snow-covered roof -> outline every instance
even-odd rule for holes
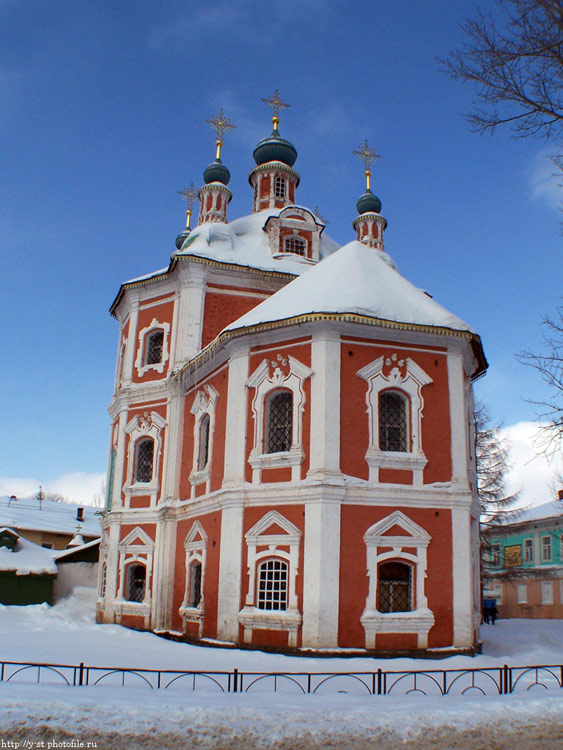
[[[403,277],[396,269],[388,255],[372,249],[357,241],[353,241],[331,254],[303,275],[293,280],[280,290],[226,327],[226,331],[292,318],[313,313],[351,313],[387,321],[449,329],[474,333],[469,326]]]
[[[54,559],[58,561],[67,557],[71,555],[75,555],[83,551],[101,545],[101,539],[99,538],[86,543],[79,546],[74,546],[64,550],[54,551]]]
[[[6,547],[0,547],[0,570],[7,571],[14,571],[17,575],[40,574],[56,574],[57,570],[52,551],[44,548],[20,536],[17,542],[13,552]]]
[[[299,275],[311,267],[311,263],[305,259],[295,255],[284,255],[272,256],[267,234],[264,227],[268,218],[279,215],[282,210],[286,212],[289,207],[268,209],[234,220],[227,224],[214,222],[202,224],[192,231],[177,256],[194,256],[206,258],[224,263],[240,265],[264,270]],[[325,258],[336,250],[339,245],[323,233],[320,239],[320,258]],[[318,224],[324,224],[319,219]]]
[[[559,518],[563,517],[563,502],[556,500],[539,505],[510,512],[503,516],[501,515],[497,521],[495,518],[495,526],[500,525],[504,526],[542,520],[552,518]]]
[[[0,497],[0,526],[5,526],[12,529],[33,530],[57,533],[74,534],[80,524],[82,536],[97,537],[101,536],[101,530],[99,517],[96,513],[97,509],[91,506],[80,506],[76,504],[25,498],[12,499],[8,496]],[[79,506],[83,508],[84,521],[78,521],[76,517]]]

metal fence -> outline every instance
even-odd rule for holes
[[[267,692],[309,694],[338,693],[372,695],[482,695],[520,693],[535,690],[554,690],[563,688],[563,665],[510,666],[506,665],[486,668],[402,671],[377,670],[370,672],[276,672],[214,671],[140,669],[78,665],[1,661],[0,666],[0,682],[54,684],[73,686],[96,686],[145,687],[150,689],[236,693]]]

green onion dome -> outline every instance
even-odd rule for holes
[[[228,185],[231,176],[227,167],[218,159],[208,166],[204,171],[203,176],[205,184],[216,182],[222,183],[224,185]]]
[[[253,155],[256,164],[259,166],[269,162],[278,161],[292,168],[297,158],[297,152],[292,143],[287,140],[280,137],[278,131],[274,130],[271,135],[259,142],[254,150]]]
[[[181,232],[176,238],[175,243],[177,249],[180,250],[185,241],[189,235],[191,230],[187,228]]]
[[[382,204],[379,198],[368,188],[365,193],[359,198],[356,204],[356,208],[359,214],[371,212],[376,213],[380,213]]]

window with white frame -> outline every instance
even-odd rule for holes
[[[518,604],[527,604],[527,583],[518,583],[517,590]]]
[[[197,467],[199,472],[206,468],[209,458],[209,446],[210,424],[210,418],[209,414],[205,414],[200,421],[199,432],[199,446]]]
[[[534,558],[533,551],[533,539],[524,539],[524,562],[533,563]]]
[[[541,581],[541,604],[553,604],[553,581]]]
[[[541,540],[542,550],[542,561],[546,562],[550,562],[552,559],[552,543],[551,536],[543,536]]]
[[[275,198],[281,199],[285,199],[286,195],[286,182],[285,178],[277,174],[274,179],[274,192]]]
[[[125,599],[130,602],[141,603],[144,601],[146,592],[146,565],[139,563],[131,563],[126,566],[126,582]]]
[[[107,563],[104,561],[102,564],[100,573],[99,584],[99,597],[103,599],[105,597],[107,584]]]
[[[119,573],[119,594],[113,605],[116,614],[142,614],[145,618],[145,626],[148,627],[148,620],[150,616],[151,600],[151,579],[153,563],[154,541],[145,530],[138,526],[130,531],[119,543],[118,548],[119,557],[118,561]]]
[[[496,582],[492,584],[491,589],[494,594],[494,598],[497,604],[503,604],[503,586],[502,582]]]
[[[201,602],[202,592],[202,563],[198,560],[194,560],[190,565],[188,579],[188,606],[191,607],[197,608]]]
[[[379,446],[381,451],[389,451],[406,452],[408,443],[407,424],[408,405],[405,395],[396,391],[383,391],[379,397]]]
[[[367,381],[368,387],[366,398],[369,432],[369,445],[365,457],[370,469],[369,473],[370,481],[379,481],[379,468],[388,468],[412,470],[414,485],[421,485],[423,480],[423,470],[427,462],[422,447],[422,416],[424,404],[422,396],[422,388],[433,381],[425,371],[410,358],[401,356],[395,352],[389,355],[380,357],[357,372],[357,375]]]
[[[147,334],[145,338],[145,350],[144,363],[150,365],[159,364],[162,360],[164,341],[164,333],[163,329],[157,329]]]
[[[153,476],[154,452],[154,442],[152,438],[145,438],[137,441],[135,449],[135,482],[140,483],[151,483]]]
[[[292,235],[285,238],[284,245],[284,252],[297,254],[306,257],[307,253],[307,245],[306,241],[302,238],[294,235]]]
[[[144,495],[151,497],[151,505],[155,504],[159,485],[159,472],[157,471],[163,443],[163,431],[167,422],[155,411],[147,412],[134,416],[126,426],[125,431],[129,436],[127,463],[127,476],[124,488],[127,508],[132,495]]]
[[[378,566],[378,599],[377,610],[380,612],[404,612],[413,610],[412,591],[412,565],[394,561],[382,563]]]
[[[154,317],[149,325],[140,330],[138,336],[138,346],[135,366],[138,376],[141,377],[150,371],[154,371],[160,374],[164,372],[165,365],[169,358],[169,340],[170,324],[166,322],[160,322]]]
[[[303,424],[303,414],[306,400],[304,386],[306,379],[312,375],[312,371],[292,356],[278,353],[270,359],[264,359],[247,381],[247,387],[253,389],[252,410],[254,421],[254,439],[249,461],[253,471],[252,478],[253,483],[260,482],[262,469],[278,467],[291,467],[291,477],[294,482],[300,478],[301,465],[304,459],[304,453],[302,444]]]
[[[257,600],[257,608],[267,610],[287,610],[288,577],[288,562],[278,559],[270,559],[260,563],[258,567]]]
[[[502,557],[501,546],[498,542],[491,545],[491,561],[492,565],[497,566],[501,566]]]
[[[197,391],[190,411],[194,416],[194,430],[192,470],[189,477],[192,489],[192,499],[194,495],[196,485],[206,483],[206,492],[209,492],[211,475],[211,468],[213,453],[213,439],[215,424],[216,405],[219,395],[212,385],[206,384]]]
[[[204,587],[206,556],[208,537],[203,526],[199,521],[194,521],[186,537],[184,544],[186,555],[186,582],[184,598],[179,612],[185,622],[194,622],[199,624],[199,638],[202,634],[204,615]]]

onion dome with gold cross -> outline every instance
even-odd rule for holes
[[[227,167],[221,162],[221,151],[223,144],[223,137],[225,132],[236,127],[229,121],[221,108],[220,113],[205,121],[217,132],[216,147],[216,156],[215,161],[208,165],[203,174],[204,184],[198,192],[201,203],[198,224],[213,222],[227,223],[227,204],[232,200],[232,195],[227,186],[230,180],[230,173]]]
[[[192,181],[188,188],[184,188],[177,193],[184,199],[187,205],[186,216],[186,225],[184,230],[176,237],[175,244],[177,249],[180,250],[183,244],[191,232],[191,220],[193,203],[197,197],[197,192]]]
[[[356,204],[358,215],[354,220],[353,226],[357,233],[357,239],[364,244],[384,252],[383,233],[388,223],[380,214],[382,204],[379,198],[372,192],[370,184],[371,172],[371,163],[380,157],[369,145],[367,139],[360,148],[352,152],[365,163],[366,191],[361,195]]]

